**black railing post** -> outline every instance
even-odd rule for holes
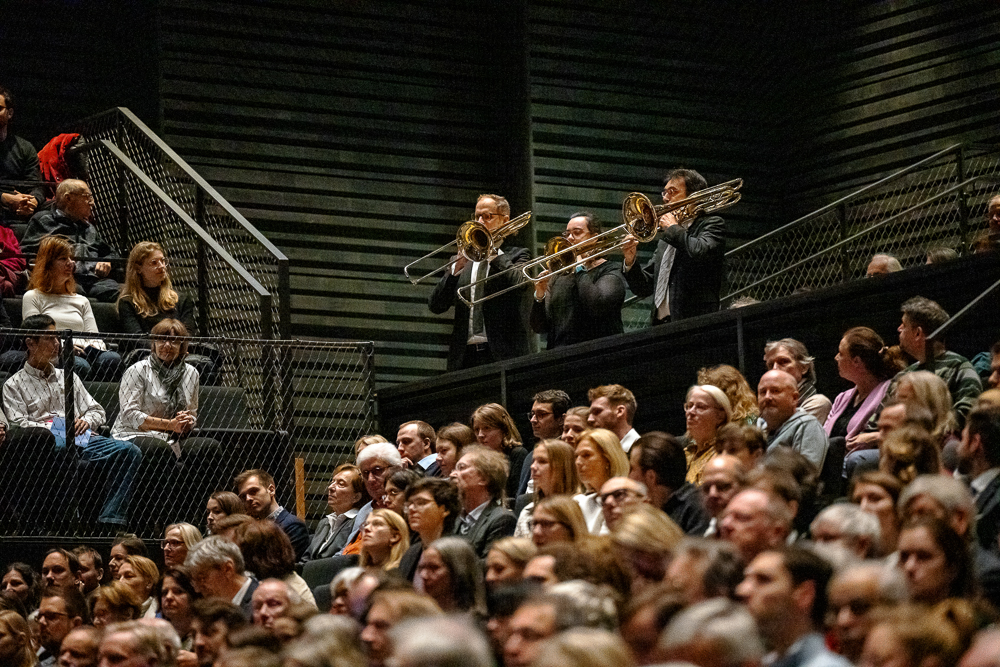
[[[291,312],[290,303],[290,277],[289,260],[284,257],[278,259],[277,267],[278,269],[278,283],[279,315],[278,329],[280,338],[287,341],[291,338],[290,331],[290,316]]]
[[[846,245],[842,245],[838,251],[840,267],[841,267],[841,282],[847,283],[851,278],[850,265],[848,254],[846,251]],[[847,203],[845,202],[838,205],[839,237],[839,241],[843,242],[848,236],[847,209]]]
[[[277,378],[275,372],[276,368],[274,355],[273,332],[272,297],[268,294],[259,296],[262,348],[262,362],[261,366],[264,409],[264,415],[269,428],[277,430],[282,428],[277,411],[275,388]]]
[[[64,375],[64,414],[66,429],[66,444],[68,449],[73,445],[75,424],[75,389],[74,385],[75,369],[75,351],[72,331],[66,328],[62,335],[63,346],[61,352],[61,359]]]
[[[117,193],[116,197],[119,239],[123,249],[132,249],[130,235],[130,222],[128,186],[128,173],[127,166],[119,161],[117,165]],[[126,146],[125,137],[125,129],[120,119],[114,133],[116,145],[121,146]]]
[[[959,191],[958,196],[959,218],[959,232],[961,240],[961,250],[963,255],[968,254],[970,247],[968,235],[969,225],[969,216],[968,195],[964,185]],[[965,147],[963,144],[956,153],[956,162],[957,182],[962,183],[966,180],[965,151]]]
[[[365,383],[367,398],[372,412],[372,416],[366,425],[365,434],[380,432],[380,423],[377,408],[378,404],[375,399],[376,395],[375,382],[375,365],[374,342],[364,344],[361,348],[361,352],[364,356],[364,361]]]
[[[736,318],[737,347],[738,349],[738,361],[740,373],[746,376],[746,359],[745,346],[744,323],[743,314],[738,312]]]
[[[209,325],[210,309],[209,305],[208,256],[206,244],[199,237],[197,245],[197,262],[198,304],[198,320],[199,330],[203,336],[211,335],[209,331]],[[204,230],[206,219],[205,197],[202,188],[196,187],[195,194],[195,220]]]

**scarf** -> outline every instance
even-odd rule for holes
[[[168,398],[167,409],[167,414],[171,417],[181,410],[186,408],[186,401],[181,387],[186,365],[183,359],[179,357],[168,367],[156,354],[152,353],[149,357],[152,368],[160,381],[166,389]]]
[[[799,398],[798,403],[800,406],[813,396],[817,394],[817,389],[814,383],[807,378],[804,378],[798,385]]]

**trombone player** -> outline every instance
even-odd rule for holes
[[[526,289],[513,290],[470,308],[455,296],[459,288],[492,275],[497,277],[474,288],[471,297],[477,298],[476,290],[484,290],[487,295],[527,280],[520,270],[506,270],[526,263],[531,257],[526,248],[509,247],[498,250],[488,261],[472,262],[460,253],[452,259],[453,263],[437,284],[429,299],[429,309],[436,314],[442,314],[454,306],[455,314],[447,366],[448,371],[469,368],[530,353],[530,344],[527,324]],[[475,220],[483,223],[492,235],[510,221],[510,205],[504,197],[492,194],[479,195],[475,209]]]
[[[576,246],[573,262],[586,260],[572,271],[548,277],[549,269],[539,275],[540,280],[535,284],[534,303],[531,312],[530,322],[534,332],[547,334],[547,350],[575,343],[622,333],[623,329],[621,314],[627,285],[619,264],[598,256],[586,261],[589,250],[585,242],[601,232],[601,224],[592,212],[577,212],[569,219],[563,236]]]
[[[655,325],[717,311],[719,307],[726,231],[724,220],[720,216],[699,214],[686,220],[675,215],[681,211],[666,213],[658,221],[662,235],[652,258],[644,267],[636,262],[637,240],[631,236],[622,247],[624,258],[624,274],[631,291],[639,297],[654,296],[650,321]],[[665,176],[662,196],[665,204],[676,202],[706,188],[708,183],[697,171],[679,168],[671,171]]]

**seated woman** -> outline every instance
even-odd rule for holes
[[[436,461],[441,469],[441,475],[445,478],[449,477],[461,455],[461,450],[466,446],[476,441],[473,431],[466,425],[455,422],[439,429],[436,434]]]
[[[409,547],[408,528],[402,517],[390,510],[382,509],[375,509],[368,516],[361,531],[361,548],[358,564],[362,567],[375,571],[387,571],[397,569],[403,556]]]
[[[22,302],[22,320],[33,315],[44,314],[50,316],[55,322],[57,330],[69,329],[75,332],[99,333],[89,299],[77,293],[74,273],[73,248],[67,240],[60,237],[50,236],[42,239],[29,284],[29,291],[25,293]],[[76,350],[75,371],[83,380],[116,381],[121,374],[122,360],[118,353],[108,350],[103,339],[82,337],[73,339]],[[22,362],[28,357],[25,352],[23,357]]]
[[[523,464],[527,457],[527,450],[522,446],[521,437],[512,417],[504,407],[496,403],[491,403],[477,407],[472,416],[472,427],[479,444],[507,456],[510,465],[506,487],[506,497],[512,500],[516,498]]]
[[[453,534],[456,522],[461,513],[461,507],[456,486],[451,480],[432,478],[423,478],[406,488],[404,499],[405,516],[411,532],[411,545],[402,557],[399,569],[401,575],[408,579],[412,580],[424,548],[441,537]]]
[[[486,618],[486,595],[484,578],[478,557],[468,542],[460,537],[441,537],[427,545],[422,554],[417,569],[417,590],[427,594],[447,613],[468,613],[474,617]]]
[[[180,320],[192,335],[198,335],[194,315],[194,302],[186,295],[180,295],[173,289],[169,273],[169,266],[162,247],[158,243],[146,241],[135,244],[130,254],[126,269],[126,277],[117,304],[119,314],[125,334],[149,334],[157,324],[166,319]],[[196,354],[189,355],[188,362],[195,367],[206,385],[214,385],[218,362],[216,349],[206,349],[208,355]],[[127,361],[131,363],[148,355],[146,350],[130,352]]]
[[[731,403],[725,393],[715,385],[696,385],[689,388],[684,405],[687,433],[687,442],[685,449],[688,467],[686,481],[695,484],[700,484],[703,470],[707,464],[716,455],[719,430],[731,421],[732,415]]]
[[[605,523],[600,496],[601,487],[611,478],[629,476],[629,462],[616,435],[609,430],[597,428],[586,431],[579,438],[575,452],[575,463],[579,479],[585,491],[573,498],[580,506],[591,534],[607,534],[609,530]]]
[[[531,524],[532,512],[537,502],[546,497],[563,494],[573,495],[579,492],[580,486],[576,471],[573,448],[560,440],[544,440],[535,445],[531,467],[531,478],[534,483],[534,492],[531,497],[525,494],[518,498],[517,506],[521,507],[514,534],[515,537],[530,537],[532,533]]]
[[[732,422],[741,423],[752,426],[756,424],[759,414],[756,392],[749,385],[745,378],[735,367],[725,364],[720,364],[712,367],[699,369],[696,382],[700,385],[712,385],[722,390],[726,395],[732,407]]]
[[[157,484],[158,497],[174,499],[175,507],[165,500],[157,503],[163,519],[196,516],[196,507],[188,506],[217,486],[219,445],[215,439],[189,436],[197,424],[199,376],[195,368],[185,362],[187,351],[187,330],[179,320],[165,319],[153,327],[152,354],[146,359],[128,368],[123,377],[119,389],[120,411],[112,430],[115,439],[133,442],[143,453],[145,474],[140,475],[144,484]],[[139,492],[136,497],[154,497]]]
[[[817,393],[816,383],[817,379],[814,364],[814,358],[809,354],[805,345],[796,339],[786,338],[769,342],[765,346],[764,362],[768,370],[782,370],[793,376],[798,384],[799,399],[798,406],[813,416],[823,425],[832,407],[831,401],[824,395]]]
[[[140,618],[142,611],[142,599],[128,584],[116,580],[107,585],[102,585],[89,596],[88,603],[93,625],[98,629],[102,629],[114,623],[123,622]]]
[[[165,530],[164,539],[160,542],[163,553],[163,561],[166,567],[171,568],[182,567],[187,556],[188,550],[203,539],[199,530],[191,524],[182,522],[169,525]]]
[[[189,660],[193,658],[193,649],[194,635],[192,606],[201,596],[196,592],[188,574],[183,568],[169,568],[164,573],[154,591],[154,598],[157,602],[162,615],[177,632],[181,640],[181,650],[192,655],[186,656]]]
[[[215,525],[217,521],[234,514],[245,514],[246,510],[244,503],[236,494],[230,491],[217,491],[212,493],[206,504],[206,528],[207,534],[215,534]]]
[[[160,578],[159,570],[153,561],[143,556],[129,556],[120,566],[116,575],[116,580],[128,585],[140,600],[144,600],[141,604],[142,618],[152,618],[156,616],[159,610],[156,598],[152,596],[153,591]]]
[[[316,608],[316,603],[312,592],[305,580],[296,572],[295,553],[289,538],[273,521],[266,519],[247,522],[234,532],[234,541],[239,547],[244,559],[245,566],[259,581],[274,578],[285,582],[291,590],[298,594],[304,603]]]

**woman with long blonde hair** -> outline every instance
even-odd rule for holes
[[[522,446],[522,439],[512,417],[504,407],[496,403],[490,403],[478,407],[472,414],[472,427],[478,444],[505,455],[510,465],[506,488],[506,497],[516,498],[522,468],[529,452]]]
[[[409,530],[403,518],[391,510],[375,509],[367,517],[361,531],[361,544],[359,566],[373,569],[390,570],[398,568],[402,557],[409,548]]]

